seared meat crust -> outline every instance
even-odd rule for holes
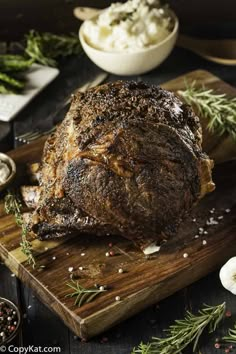
[[[211,178],[212,161],[201,151],[201,129],[198,117],[193,112],[190,107],[184,104],[172,93],[155,86],[149,86],[143,83],[127,82],[118,81],[100,86],[85,93],[78,93],[73,97],[70,109],[66,117],[55,133],[49,138],[45,145],[40,176],[40,200],[33,214],[29,226],[41,239],[63,235],[69,232],[92,233],[97,235],[111,233],[120,235],[140,242],[149,243],[174,234],[179,223],[184,216],[199,199],[215,188]]]

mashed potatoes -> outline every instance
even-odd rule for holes
[[[102,12],[99,16],[92,20],[86,21],[84,25],[84,33],[85,39],[92,47],[105,51],[119,51],[133,52],[150,46],[160,42],[168,36],[172,28],[172,21],[167,8],[165,7],[161,7],[159,0],[130,0],[125,3],[114,3],[109,8]]]

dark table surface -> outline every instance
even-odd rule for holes
[[[206,334],[202,338],[198,353],[207,354],[224,352],[223,350],[215,349],[214,344],[215,338],[221,336],[236,319],[236,298],[224,289],[220,283],[217,271],[166,299],[124,322],[104,334],[85,343],[79,339],[64,325],[60,319],[56,316],[37,299],[29,288],[25,286],[2,264],[0,268],[0,296],[8,298],[18,304],[25,315],[19,340],[21,345],[48,346],[61,346],[61,353],[106,354],[127,354],[131,352],[132,348],[142,341],[146,342],[153,336],[160,336],[163,330],[176,319],[182,317],[187,309],[196,312],[204,303],[215,305],[226,301],[227,307],[232,313],[232,318],[225,320],[218,332],[211,335]],[[72,58],[65,61],[60,65],[61,72],[58,78],[52,83],[20,113],[12,124],[0,124],[0,134],[6,137],[0,142],[2,151],[17,145],[14,140],[15,136],[33,129],[46,129],[51,127],[53,123],[50,118],[50,114],[55,111],[62,100],[77,87],[95,75],[100,70],[83,55],[79,58]],[[165,62],[157,69],[142,76],[142,80],[151,83],[159,84],[191,70],[200,69],[205,69],[210,71],[234,86],[236,85],[236,71],[235,67],[222,66],[205,61],[187,51],[176,48]],[[108,80],[115,80],[119,77],[111,75]],[[137,79],[132,77],[127,80]],[[186,354],[192,352],[187,350]]]

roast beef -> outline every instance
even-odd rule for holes
[[[45,145],[39,177],[39,194],[36,207],[28,221],[28,228],[37,234],[40,239],[62,236],[74,232],[83,238],[88,233],[96,235],[117,234],[133,240],[139,244],[147,245],[174,236],[180,222],[198,200],[215,188],[210,175],[214,163],[201,150],[201,127],[198,118],[189,106],[183,103],[172,93],[155,86],[151,86],[141,83],[119,81],[102,85],[89,90],[85,93],[77,93],[72,99],[71,107],[64,120],[53,135],[49,137]]]

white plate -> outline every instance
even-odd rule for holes
[[[53,68],[36,64],[33,64],[29,71],[25,75],[27,81],[25,90],[20,94],[0,94],[0,121],[8,122],[14,118],[17,114],[19,112],[46,86],[59,74],[59,70],[57,68]]]

